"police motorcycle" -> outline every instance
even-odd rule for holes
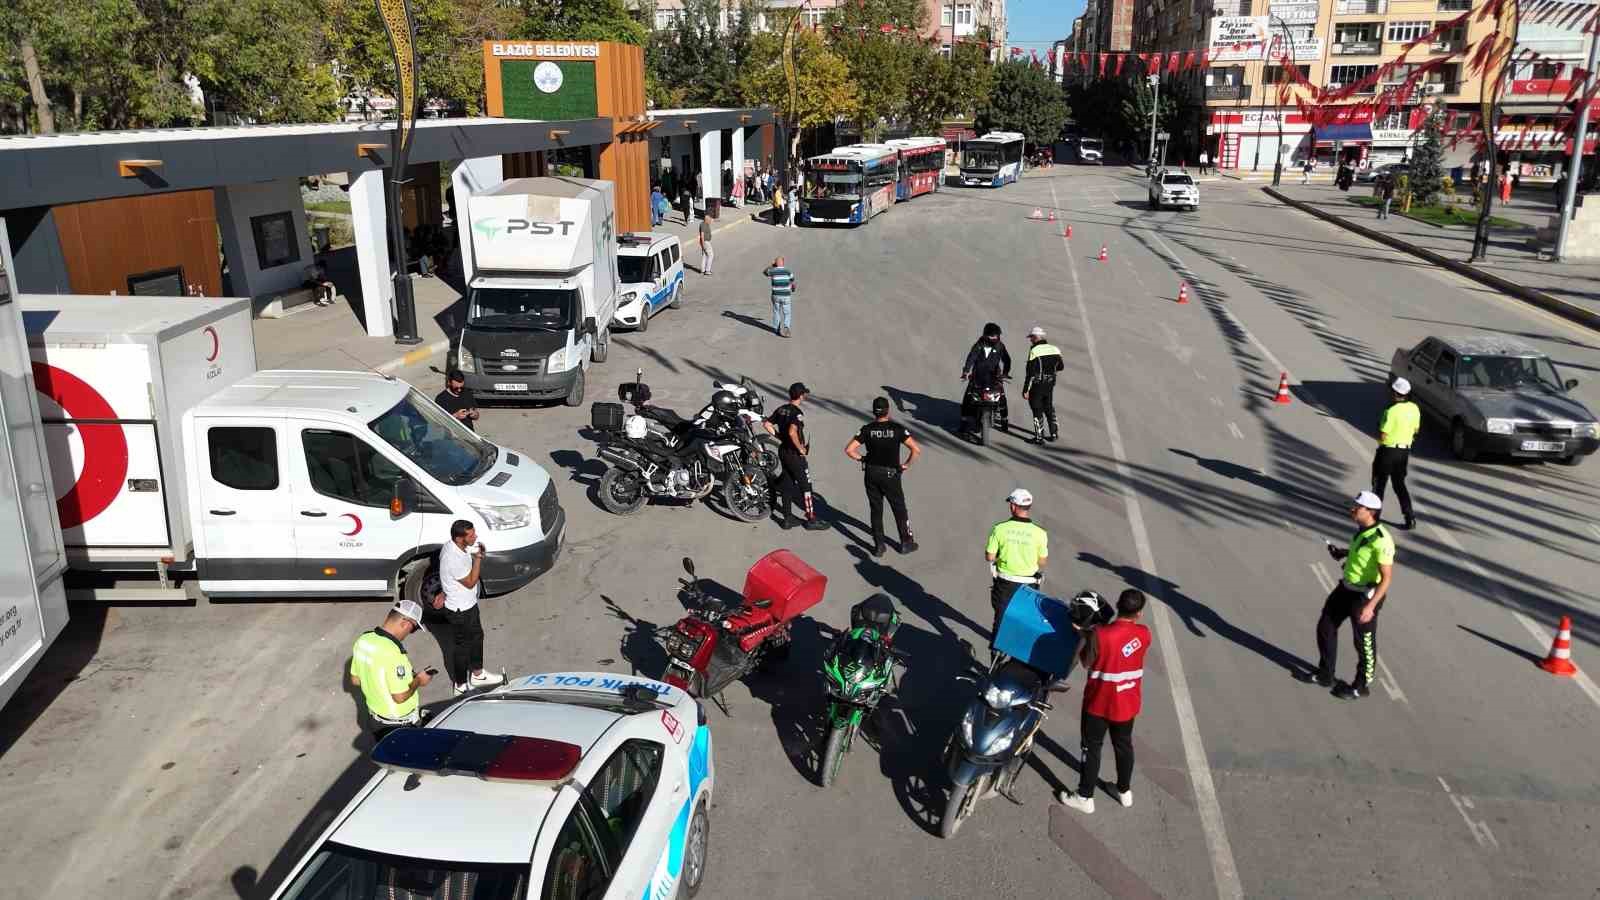
[[[758,462],[759,444],[747,423],[737,416],[738,400],[726,392],[717,392],[708,408],[712,412],[699,424],[680,420],[674,428],[640,411],[650,409],[660,416],[661,408],[648,408],[649,386],[638,380],[618,386],[620,403],[596,402],[591,407],[591,426],[597,434],[598,455],[610,464],[598,487],[600,502],[611,513],[626,516],[638,511],[651,498],[693,501],[704,499],[719,488],[724,506],[743,522],[759,522],[771,517],[771,499],[768,476]],[[634,414],[625,415],[623,403],[633,403]]]
[[[850,612],[851,628],[837,636],[824,655],[822,670],[828,700],[827,719],[828,727],[819,761],[819,781],[825,788],[833,783],[862,723],[876,711],[881,700],[895,690],[894,665],[904,664],[905,656],[892,647],[893,636],[901,621],[891,599],[880,592],[853,606]]]
[[[941,838],[953,837],[981,800],[999,794],[1020,805],[1014,794],[1015,784],[1033,749],[1035,738],[1052,706],[1047,700],[1050,693],[1064,692],[1080,639],[1114,618],[1114,607],[1094,591],[1082,591],[1065,604],[1028,587],[1014,593],[997,628],[994,656],[942,757],[951,783],[940,827]]]
[[[713,382],[713,393],[726,391],[738,400],[737,419],[750,433],[756,444],[754,459],[767,475],[769,482],[775,482],[781,473],[777,438],[767,432],[764,426],[764,402],[748,376],[741,376],[737,383]],[[645,385],[644,400],[635,403],[636,413],[681,436],[694,426],[704,426],[716,410],[710,401],[691,419],[685,419],[672,409],[648,403],[648,389]],[[637,369],[634,387],[635,394],[642,383],[642,369]]]

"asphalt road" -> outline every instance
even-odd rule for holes
[[[485,603],[489,666],[515,673],[577,669],[659,672],[663,660],[647,629],[676,620],[678,559],[692,555],[702,575],[736,591],[750,562],[774,547],[790,547],[831,578],[814,622],[839,626],[849,606],[876,589],[893,595],[907,620],[898,643],[913,658],[875,746],[858,745],[833,789],[817,788],[810,772],[821,710],[819,625],[802,620],[787,670],[728,690],[728,714],[713,710],[719,781],[706,894],[711,897],[1214,896],[1593,896],[1600,872],[1592,850],[1600,820],[1600,690],[1537,670],[1559,615],[1573,615],[1578,665],[1597,663],[1600,467],[1452,461],[1437,434],[1419,443],[1410,480],[1422,526],[1400,536],[1396,585],[1380,619],[1381,686],[1353,705],[1289,678],[1291,668],[1315,659],[1313,623],[1335,570],[1320,540],[1348,538],[1343,501],[1365,485],[1389,355],[1431,333],[1512,332],[1551,352],[1590,407],[1600,408],[1600,338],[1277,204],[1248,185],[1206,182],[1200,212],[1146,211],[1143,182],[1127,170],[1059,168],[998,191],[952,190],[893,209],[862,230],[779,230],[748,222],[719,234],[716,277],[691,276],[684,308],[661,313],[645,335],[619,335],[610,361],[590,373],[593,400],[642,367],[660,402],[688,412],[704,401],[714,376],[749,374],[773,403],[791,380],[810,384],[814,472],[833,530],[809,534],[735,522],[709,508],[650,508],[623,520],[598,509],[587,408],[491,409],[480,428],[551,469],[570,517],[569,544],[557,567],[526,590]],[[77,609],[72,629],[0,721],[0,870],[17,896],[254,897],[269,889],[368,775],[343,675],[352,638],[382,615],[378,602]],[[1055,805],[1049,791],[1077,779],[1077,697],[1058,702],[1016,804],[988,799],[952,842],[934,837],[944,796],[935,758],[971,690],[962,643],[985,644],[989,617],[981,540],[1015,485],[1030,487],[1052,544],[1049,591],[1146,589],[1156,640],[1147,667],[1132,810],[1103,798],[1089,818]],[[1057,397],[1064,440],[1041,450],[1009,435],[978,449],[954,437],[962,354],[985,320],[994,319],[1020,358],[1029,326],[1042,324],[1067,358]],[[921,552],[870,559],[859,476],[841,449],[881,393],[927,449],[906,482]],[[771,335],[762,266],[781,251],[799,276],[793,340]],[[438,645],[422,634],[410,642],[418,664],[438,663]],[[1270,402],[1282,371],[1290,373],[1294,403]],[[439,375],[422,365],[401,375],[432,390]],[[1029,220],[1034,207],[1058,210],[1059,223]],[[1180,279],[1191,284],[1192,303],[1174,303]],[[1345,631],[1340,675],[1355,665]],[[442,679],[423,699],[445,701]]]

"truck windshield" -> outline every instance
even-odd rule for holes
[[[1495,390],[1515,390],[1525,388],[1540,388],[1555,392],[1565,391],[1563,385],[1551,362],[1547,358],[1498,356],[1463,356],[1459,362],[1457,386],[1487,388]]]
[[[471,897],[475,900],[521,900],[527,896],[528,863],[511,864],[450,862],[381,854],[329,842],[316,855],[284,894],[284,900],[327,900],[331,898],[369,898],[383,896],[400,896],[420,898]]]
[[[859,172],[817,171],[807,171],[805,178],[805,198],[810,199],[860,199],[862,177]]]
[[[639,283],[652,282],[655,276],[653,270],[653,258],[649,256],[632,256],[621,255],[617,256],[619,279],[623,283]]]
[[[476,326],[562,331],[573,327],[578,303],[578,292],[574,289],[510,288],[473,288],[468,318],[469,324]]]
[[[413,389],[394,407],[368,424],[370,430],[443,484],[458,485],[471,483],[492,465],[496,455],[495,446],[481,438]]]

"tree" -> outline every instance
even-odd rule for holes
[[[951,117],[972,115],[988,98],[994,79],[994,71],[982,46],[976,42],[957,43],[949,59],[930,48],[919,56],[913,68],[904,117],[914,132],[922,133],[937,132],[942,122]]]
[[[1020,132],[1031,145],[1053,143],[1059,136],[1070,112],[1060,87],[1044,69],[1022,61],[1006,61],[995,67],[995,83],[987,101],[980,110],[978,120],[979,128]]]
[[[1444,151],[1441,131],[1443,115],[1439,106],[1435,106],[1428,114],[1420,130],[1419,138],[1411,153],[1408,175],[1414,202],[1423,205],[1431,204],[1442,189],[1444,175],[1443,161]]]
[[[691,106],[725,106],[734,104],[738,95],[738,82],[756,36],[756,26],[764,12],[764,4],[751,0],[744,0],[735,8],[729,10],[729,26],[724,30],[721,21],[723,8],[721,0],[685,0],[682,12],[670,28],[653,35],[647,48],[647,91],[656,108]]]
[[[307,0],[200,0],[192,5],[199,38],[188,60],[188,69],[200,83],[214,122],[222,112],[245,121],[265,123],[330,121],[338,116],[340,91],[327,55],[318,6]]]
[[[515,7],[520,20],[514,24],[510,35],[519,38],[548,40],[611,41],[643,46],[649,38],[649,30],[641,14],[629,9],[624,0],[520,0],[506,5]]]
[[[1152,109],[1157,105],[1155,89],[1143,78],[1136,78],[1131,82],[1118,82],[1123,85],[1119,119],[1124,136],[1129,138],[1138,137],[1142,148],[1149,148]],[[1177,132],[1188,103],[1187,88],[1181,84],[1168,83],[1159,93],[1159,108],[1155,110],[1156,131]]]
[[[837,54],[813,31],[801,28],[793,33],[794,80],[792,86],[784,53],[785,30],[756,35],[746,71],[740,83],[740,93],[744,102],[771,106],[779,111],[788,127],[791,160],[797,159],[802,130],[829,124],[839,117],[850,118],[856,115],[859,102],[844,59]]]
[[[411,0],[417,33],[415,51],[420,70],[419,103],[438,101],[461,106],[470,114],[482,112],[482,48],[483,30],[511,20],[498,18],[493,12],[494,0]],[[343,93],[357,97],[398,95],[391,47],[372,0],[325,0],[328,12],[324,33],[330,58],[338,61]]]
[[[869,141],[879,137],[884,121],[903,118],[908,110],[909,89],[917,69],[919,57],[930,51],[919,36],[926,23],[926,11],[920,0],[858,0],[834,8],[827,19],[833,50],[845,60],[858,95],[858,110],[854,118]]]

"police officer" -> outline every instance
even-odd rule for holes
[[[1053,442],[1059,438],[1053,395],[1057,375],[1064,367],[1059,349],[1046,341],[1046,334],[1043,328],[1035,325],[1027,334],[1031,345],[1025,369],[1025,379],[1022,396],[1029,402],[1033,417],[1035,435],[1032,442],[1039,445],[1046,440]]]
[[[991,601],[995,616],[995,625],[991,635],[998,634],[1000,620],[1012,595],[1020,586],[1037,584],[1047,561],[1048,539],[1046,531],[1031,521],[1032,493],[1018,487],[1007,496],[1010,518],[994,525],[988,536],[985,552],[992,576]]]
[[[1377,661],[1376,642],[1377,617],[1390,589],[1396,548],[1392,537],[1379,520],[1382,502],[1372,491],[1362,491],[1352,502],[1349,514],[1358,526],[1347,550],[1328,544],[1329,555],[1344,562],[1341,580],[1327,597],[1316,627],[1319,661],[1316,672],[1300,673],[1300,679],[1326,687],[1333,686],[1337,654],[1337,631],[1346,618],[1351,619],[1358,660],[1355,679],[1349,684],[1339,683],[1333,693],[1339,699],[1352,700],[1367,696]]]
[[[873,556],[883,556],[884,550],[883,503],[887,499],[896,521],[902,555],[914,552],[918,547],[910,527],[901,478],[920,454],[920,447],[906,428],[890,419],[890,404],[888,398],[880,396],[873,401],[874,420],[863,426],[845,448],[846,456],[863,464],[865,489],[870,511],[874,543]],[[902,461],[901,446],[909,449],[910,455]]]
[[[394,729],[420,723],[418,691],[430,682],[434,670],[415,672],[403,647],[403,640],[415,631],[424,630],[421,623],[422,609],[418,603],[402,599],[395,603],[380,626],[362,634],[354,643],[349,673],[352,686],[361,690],[370,719],[370,726],[375,740],[380,740]]]
[[[800,407],[810,391],[802,382],[795,382],[788,389],[789,402],[779,407],[769,416],[768,421],[780,443],[779,454],[782,471],[777,487],[781,504],[780,527],[787,529],[791,527],[790,507],[797,502],[801,505],[804,515],[803,527],[808,530],[825,530],[828,526],[819,520],[815,514],[808,462],[809,444],[805,436],[804,417]]]
[[[1379,443],[1372,465],[1372,490],[1380,500],[1384,497],[1386,484],[1392,479],[1404,519],[1404,529],[1413,529],[1416,522],[1406,481],[1410,449],[1421,424],[1420,408],[1408,398],[1412,385],[1403,377],[1395,379],[1391,386],[1392,402],[1383,412],[1379,426]]]

